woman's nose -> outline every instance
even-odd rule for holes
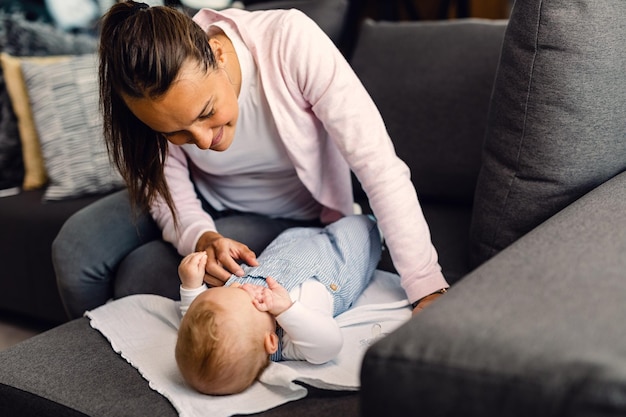
[[[211,128],[204,126],[206,127],[194,127],[189,130],[190,142],[194,144],[201,149],[207,149],[211,146],[213,138],[213,131]]]

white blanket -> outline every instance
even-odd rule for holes
[[[179,303],[163,297],[154,295],[134,295],[114,301],[86,313],[91,320],[91,326],[99,331],[110,341],[112,348],[140,372],[149,383],[150,387],[168,399],[181,416],[229,416],[235,414],[257,413],[306,396],[308,390],[294,380],[319,388],[333,390],[358,390],[361,361],[367,347],[409,319],[411,314],[408,300],[399,283],[398,275],[376,270],[373,280],[352,308],[337,317],[344,336],[344,346],[336,360],[322,365],[313,365],[303,361],[273,362],[261,376],[261,380],[242,393],[229,396],[209,396],[198,393],[185,384],[175,362],[174,353],[178,326],[180,322]]]

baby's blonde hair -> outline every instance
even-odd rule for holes
[[[192,304],[184,316],[179,329],[175,352],[176,362],[186,382],[199,392],[211,395],[222,395],[233,394],[244,391],[255,381],[269,364],[269,355],[265,352],[263,340],[258,338],[250,328],[242,327],[229,320],[229,314],[236,314],[208,301]]]

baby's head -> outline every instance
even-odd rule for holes
[[[192,302],[180,325],[175,353],[177,364],[186,382],[199,392],[212,395],[222,395],[238,393],[248,388],[269,364],[269,355],[276,351],[278,344],[278,338],[275,332],[275,319],[268,313],[259,311],[252,303],[252,297],[240,287],[216,287],[205,291]]]

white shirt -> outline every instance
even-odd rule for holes
[[[219,22],[212,26],[217,26],[229,37],[236,51],[242,75],[242,83],[238,98],[239,118],[232,145],[224,152],[209,152],[199,149],[194,143],[181,146],[195,167],[192,172],[196,186],[201,195],[217,210],[230,209],[245,212],[252,212],[273,217],[307,220],[319,218],[321,207],[301,181],[279,135],[260,80],[257,67],[251,54],[236,31],[226,22]]]

